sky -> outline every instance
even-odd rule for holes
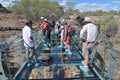
[[[74,2],[76,4],[74,8],[75,9],[77,9],[82,12],[85,11],[95,11],[100,9],[104,11],[116,10],[116,11],[120,10],[120,0],[49,0],[53,2],[53,1],[57,1],[60,5],[65,6],[67,2],[67,1]],[[16,1],[16,0],[4,0],[0,0],[0,4],[1,2],[3,6],[6,7],[11,4],[12,1]],[[17,0],[18,1],[19,1],[21,0]]]

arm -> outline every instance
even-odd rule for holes
[[[28,33],[29,40],[32,44],[33,40],[32,35],[32,30],[30,29],[29,28]]]
[[[83,28],[81,30],[80,35],[80,39],[84,42],[86,42],[87,38],[87,26],[83,26]]]

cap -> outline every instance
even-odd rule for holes
[[[42,19],[44,19],[44,17],[39,18]]]
[[[44,21],[47,21],[47,19],[44,19]]]
[[[64,19],[62,19],[61,23],[64,24],[65,23],[66,25],[67,21]]]
[[[63,26],[60,27],[61,29],[65,27]]]

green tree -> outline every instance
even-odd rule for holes
[[[101,24],[101,29],[102,33],[106,35],[106,37],[115,37],[115,36],[118,32],[118,25],[117,21],[114,17],[113,15],[107,15],[104,19],[100,20],[97,21],[97,23]]]
[[[23,0],[20,2],[15,6],[19,13],[20,14],[24,15],[25,16],[30,19],[32,19],[38,21],[40,18],[42,16],[48,19],[49,20],[53,20],[54,19],[55,20],[59,18],[64,14],[63,8],[56,2],[51,2],[48,0]],[[12,7],[14,7],[13,5]]]

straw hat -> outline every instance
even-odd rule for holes
[[[85,17],[84,21],[82,22],[91,22],[92,21],[90,17]]]

